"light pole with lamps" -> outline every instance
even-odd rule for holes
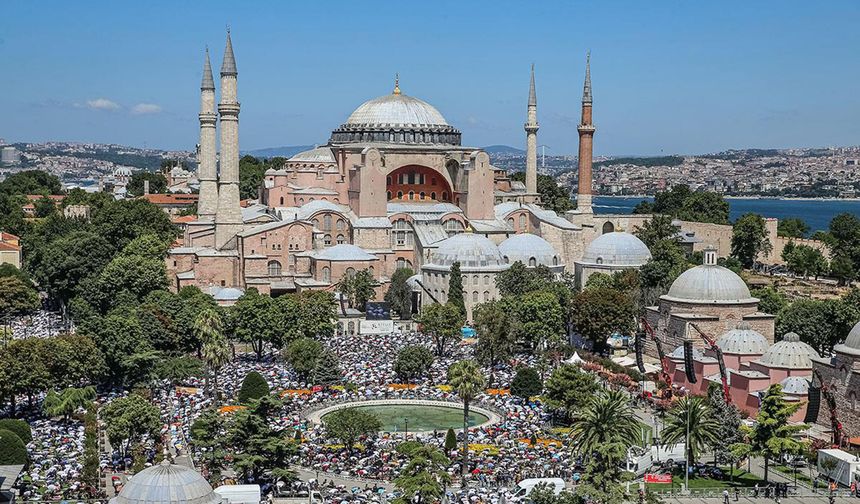
[[[408,418],[404,418],[405,425],[404,434],[404,441],[408,441]]]

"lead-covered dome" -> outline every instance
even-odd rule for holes
[[[790,332],[785,334],[782,340],[773,345],[760,357],[759,362],[768,366],[791,369],[812,369],[812,358],[820,358],[818,352],[809,345],[801,341],[798,334]]]
[[[860,356],[860,322],[857,322],[851,330],[843,343],[834,346],[834,351],[851,355]]]
[[[455,235],[439,242],[436,250],[433,254],[430,266],[440,266],[448,268],[455,262],[459,262],[461,268],[490,268],[504,266],[504,261],[498,247],[489,239],[482,235],[467,232]]]
[[[735,304],[754,303],[759,300],[752,297],[748,287],[741,277],[727,268],[715,264],[710,266],[706,264],[694,267],[682,273],[673,283],[665,297],[669,299],[691,303],[714,304]]]
[[[542,265],[550,267],[561,265],[558,255],[550,243],[541,237],[530,233],[524,233],[520,234],[516,234],[505,240],[497,247],[506,263],[512,264],[518,261],[527,266],[531,266]]]
[[[152,466],[134,475],[125,485],[120,493],[109,502],[113,504],[221,504],[225,502],[220,496],[215,493],[209,483],[195,470],[185,466],[173,465],[165,461],[160,464]]]
[[[754,330],[750,326],[747,322],[740,322],[736,328],[729,331],[720,336],[716,343],[724,353],[743,355],[762,355],[768,350],[769,344],[765,336]]]
[[[601,235],[591,242],[586,249],[581,262],[591,264],[613,266],[641,266],[647,263],[651,258],[651,254],[647,246],[635,235],[625,232],[609,232]]]
[[[804,396],[808,394],[810,383],[809,379],[805,377],[795,376],[789,376],[782,380],[780,383],[785,394],[801,396]]]
[[[389,143],[461,145],[461,132],[448,124],[444,117],[435,107],[420,99],[402,94],[396,85],[394,93],[369,100],[363,103],[351,113],[346,122],[332,132],[331,143]]]

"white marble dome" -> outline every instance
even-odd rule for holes
[[[616,231],[603,234],[591,242],[586,249],[581,263],[598,264],[610,266],[641,266],[648,262],[652,256],[646,245],[635,235],[625,232]]]
[[[818,352],[809,345],[801,341],[798,334],[790,332],[783,336],[783,339],[773,345],[760,357],[759,362],[768,366],[791,369],[812,369],[812,358],[820,358]]]
[[[780,382],[784,393],[792,395],[804,396],[808,394],[810,383],[809,378],[797,376],[791,376],[784,379]]]
[[[762,355],[768,350],[769,344],[765,336],[754,330],[750,326],[747,322],[740,322],[736,328],[726,332],[720,336],[716,343],[724,353],[743,355]]]
[[[391,93],[365,102],[355,109],[346,121],[346,125],[401,126],[448,126],[447,121],[436,108],[420,99],[402,94]]]
[[[834,351],[841,353],[857,356],[860,356],[860,322],[858,322],[850,331],[844,342],[834,346]]]
[[[505,240],[497,248],[507,263],[512,264],[518,261],[529,267],[533,258],[536,265],[542,265],[551,267],[561,265],[558,255],[550,243],[541,237],[530,233],[524,233],[520,234],[516,234]]]
[[[488,268],[504,266],[504,261],[498,247],[489,239],[482,235],[467,232],[455,235],[439,242],[436,250],[432,256],[431,265],[449,267],[455,262],[459,262],[461,268]]]
[[[220,496],[215,493],[209,483],[195,470],[185,466],[173,465],[165,461],[160,464],[149,467],[134,475],[125,485],[120,493],[109,502],[113,504],[221,504],[225,502]]]
[[[759,300],[752,297],[748,287],[741,277],[727,268],[714,264],[704,264],[690,269],[684,272],[675,280],[664,298],[674,300],[691,303],[710,304],[731,304],[754,303]]]

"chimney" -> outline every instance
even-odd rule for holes
[[[703,254],[703,264],[707,266],[712,266],[717,265],[717,250],[714,248],[709,246],[708,248],[704,249]]]

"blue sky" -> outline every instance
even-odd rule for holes
[[[362,101],[390,92],[395,71],[400,73],[403,92],[431,102],[462,132],[464,143],[477,146],[504,144],[523,147],[529,64],[536,63],[541,144],[556,153],[574,153],[586,50],[592,50],[596,155],[712,152],[729,148],[856,145],[860,136],[860,2],[800,2],[792,1],[694,2],[406,1],[205,1],[90,2],[5,0],[0,11],[0,136],[10,141],[58,140],[108,142],[165,148],[192,149],[196,141],[200,75],[204,45],[209,45],[216,70],[220,66],[226,25],[231,25],[239,72],[241,149],[321,143]]]

